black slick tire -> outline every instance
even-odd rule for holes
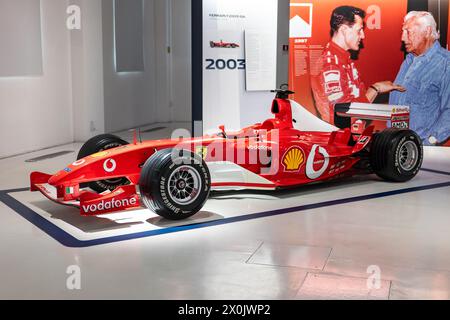
[[[187,150],[165,149],[157,152],[147,160],[142,169],[139,182],[139,188],[142,201],[145,206],[159,215],[170,220],[180,220],[185,219],[199,212],[209,196],[211,185],[210,173],[204,161],[197,155]]]

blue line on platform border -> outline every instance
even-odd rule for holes
[[[159,235],[226,224],[267,217],[308,210],[361,201],[374,199],[414,192],[446,187],[450,186],[450,181],[446,182],[378,193],[328,201],[305,205],[250,214],[207,222],[166,228],[124,235],[114,236],[105,238],[83,241],[77,239],[62,229],[52,223],[9,195],[11,193],[20,192],[29,190],[29,188],[24,188],[0,191],[0,200],[27,220],[46,233],[63,245],[69,247],[87,247],[122,241]],[[423,168],[422,170],[445,175],[450,175],[450,173],[436,170]]]

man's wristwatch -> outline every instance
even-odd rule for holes
[[[374,85],[371,85],[370,88],[374,89],[377,93],[378,95],[380,93],[379,89]]]
[[[438,142],[436,138],[434,136],[430,136],[428,139],[429,143],[433,145],[436,145]]]

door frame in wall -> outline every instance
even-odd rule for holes
[[[199,136],[203,134],[203,74],[203,34],[203,0],[198,1],[192,0],[191,3],[191,13],[192,55],[192,126],[191,131],[193,136]]]
[[[168,99],[167,99],[170,112],[169,113],[169,121],[172,122],[174,121],[173,100],[173,56],[172,52],[173,48],[173,0],[165,0],[166,30],[165,34],[166,38],[166,46],[165,51],[166,49],[167,76],[166,80],[167,90]]]

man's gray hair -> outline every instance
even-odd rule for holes
[[[432,14],[426,11],[411,11],[407,13],[407,14],[404,18],[405,22],[410,19],[415,17],[420,24],[422,29],[424,29],[429,26],[430,28],[431,26],[432,35],[431,35],[434,40],[436,40],[440,38],[440,34],[438,30],[437,29],[437,24]]]

